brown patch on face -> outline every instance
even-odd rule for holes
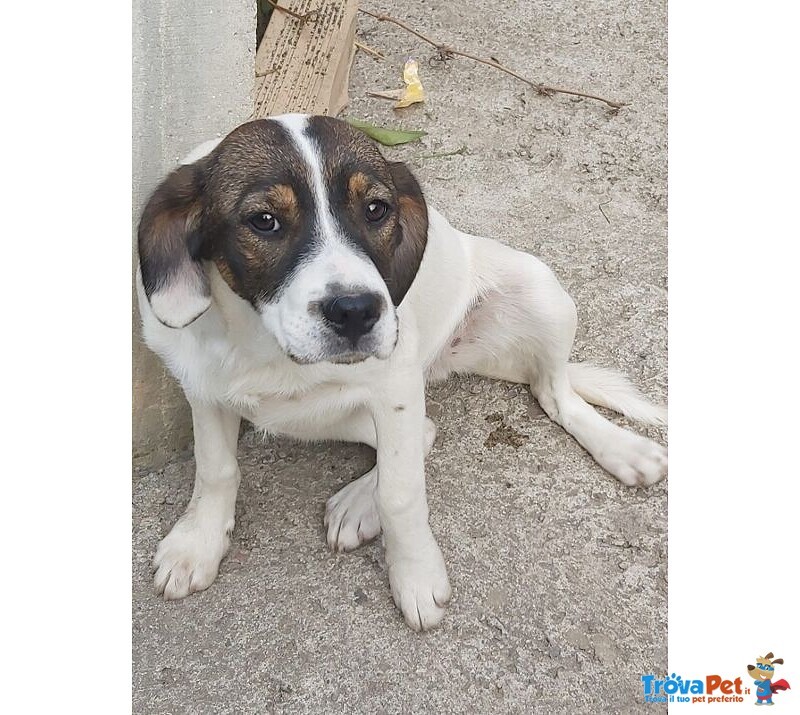
[[[348,199],[352,202],[362,201],[366,198],[371,187],[372,182],[365,174],[357,170],[349,176],[348,185]]]
[[[287,184],[279,184],[267,190],[266,195],[269,203],[274,207],[276,212],[279,216],[288,217],[290,221],[296,222],[299,218],[299,204],[297,196],[293,188]]]
[[[419,268],[427,241],[428,215],[422,191],[405,164],[387,162],[369,138],[345,122],[327,117],[312,117],[309,122],[313,138],[323,158],[323,175],[332,208],[347,238],[364,251],[377,267],[388,287],[393,303],[399,305],[409,288]],[[385,218],[372,224],[364,217],[367,206],[374,200],[384,201],[391,208]]]
[[[296,250],[303,239],[300,204],[297,192],[288,182],[252,189],[238,201],[234,221],[225,243],[219,242],[211,257],[224,280],[234,291],[254,303],[268,295],[275,286],[274,278],[280,275],[282,262]],[[267,213],[278,221],[280,228],[275,234],[261,234],[250,225],[250,219]]]
[[[345,207],[354,224],[354,233],[358,236],[358,229],[363,226],[365,230],[363,237],[364,246],[375,262],[381,272],[388,271],[394,252],[402,237],[399,228],[399,217],[395,208],[399,199],[396,194],[390,178],[379,178],[375,176],[369,176],[357,171],[348,180],[348,191]],[[377,201],[389,207],[384,218],[378,221],[372,222],[367,219],[368,208]]]
[[[204,227],[209,239],[206,244],[204,257],[214,262],[221,275],[231,289],[254,306],[273,297],[293,268],[311,248],[313,234],[313,203],[308,168],[284,128],[275,120],[259,120],[241,126],[229,135],[213,153],[214,163],[208,185]],[[274,232],[259,232],[252,223],[251,218],[268,213],[278,221],[279,229]]]

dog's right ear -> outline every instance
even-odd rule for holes
[[[138,229],[138,248],[143,287],[151,307],[158,320],[168,327],[181,328],[191,323],[209,308],[211,301],[209,284],[199,256],[203,241],[200,226],[202,207],[201,199],[204,186],[206,162],[202,160],[193,164],[181,166],[170,174],[152,194],[143,212]]]

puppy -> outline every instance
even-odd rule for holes
[[[242,124],[222,140],[203,144],[156,189],[143,211],[138,232],[140,271],[137,279],[144,338],[181,383],[192,410],[196,465],[194,492],[185,513],[159,545],[154,561],[156,591],[173,600],[211,586],[229,544],[238,485],[237,438],[242,417],[266,432],[307,440],[343,440],[368,444],[376,450],[377,465],[329,499],[326,511],[327,541],[332,550],[351,550],[382,532],[393,599],[411,628],[424,631],[440,623],[451,592],[444,560],[428,522],[424,462],[437,431],[425,414],[425,384],[455,373],[473,373],[528,385],[547,415],[570,433],[603,467],[627,485],[650,485],[666,475],[666,449],[603,418],[588,403],[605,406],[647,424],[665,424],[665,410],[648,402],[619,374],[590,365],[568,363],[576,326],[576,308],[551,271],[537,259],[495,241],[462,233],[426,203],[417,181],[402,163],[387,162],[367,137],[344,122],[323,116],[287,115]]]

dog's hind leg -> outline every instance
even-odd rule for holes
[[[627,485],[649,485],[666,476],[667,461],[665,448],[648,439],[615,425],[600,415],[579,395],[575,388],[609,406],[628,412],[636,412],[648,421],[657,422],[661,412],[641,397],[631,385],[622,379],[608,387],[610,371],[575,370],[568,362],[574,338],[577,318],[574,304],[548,267],[534,257],[492,241],[476,238],[471,243],[476,267],[476,303],[435,368],[440,371],[470,372],[530,385],[533,394],[549,417],[563,427],[607,470]],[[569,377],[572,370],[581,383],[574,385]]]
[[[532,392],[546,413],[572,435],[595,459],[599,464],[625,484],[631,486],[646,486],[657,482],[667,474],[667,450],[653,441],[613,424],[598,413],[575,392],[569,380],[566,365],[557,365],[537,356],[537,373],[531,385]]]
[[[327,500],[324,522],[327,529],[327,542],[332,551],[350,551],[376,537],[381,530],[377,505],[375,501],[378,475],[376,465],[365,474],[349,483]],[[358,410],[350,418],[339,421],[324,438],[332,440],[362,443],[377,448],[375,428],[371,415],[365,410]],[[436,427],[430,419],[426,418],[425,431],[425,455],[429,453],[436,436]]]

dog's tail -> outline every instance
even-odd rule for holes
[[[652,425],[663,426],[667,424],[667,406],[654,404],[641,394],[628,378],[618,372],[589,363],[569,363],[568,373],[571,384],[576,393],[590,403],[611,409],[633,420]]]

